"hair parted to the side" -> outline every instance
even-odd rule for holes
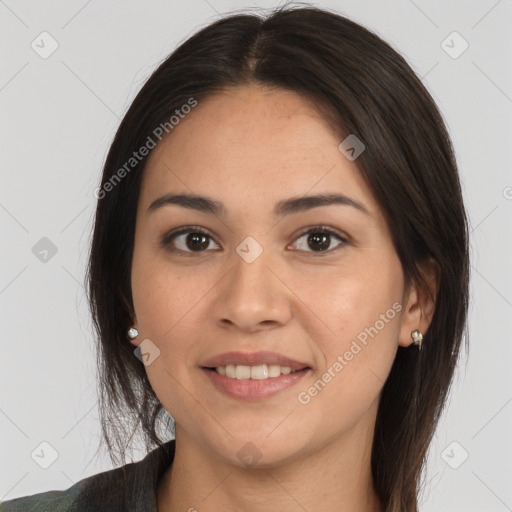
[[[469,297],[469,265],[468,226],[455,157],[445,124],[431,96],[403,58],[377,35],[341,15],[320,8],[287,5],[264,15],[235,14],[216,21],[186,40],[156,69],[135,98],[120,125],[105,162],[101,184],[105,185],[154,131],[192,98],[200,101],[221,89],[253,83],[294,91],[313,102],[342,137],[354,133],[367,147],[355,162],[385,215],[406,278],[426,287],[418,268],[427,257],[437,261],[441,275],[433,320],[424,337],[421,353],[414,346],[399,349],[381,395],[372,450],[372,469],[375,486],[386,512],[416,512],[426,454],[445,403],[462,343],[467,336],[466,321]],[[163,445],[157,422],[167,415],[151,387],[144,368],[126,337],[134,315],[130,282],[136,214],[142,175],[147,157],[143,159],[98,201],[87,277],[88,295],[98,340],[99,388],[100,412],[104,439],[113,461],[125,463],[125,453],[136,430],[141,429],[148,449]]]

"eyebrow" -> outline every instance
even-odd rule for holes
[[[350,206],[371,217],[371,215],[368,209],[361,203],[342,194],[320,194],[320,195],[296,197],[280,201],[276,204],[273,212],[275,216],[282,217],[287,215],[305,211],[314,208],[323,206],[338,205]],[[189,194],[167,194],[151,202],[147,212],[151,213],[161,208],[166,205],[176,205],[206,213],[213,214],[220,217],[226,217],[226,210],[224,205],[220,202],[204,196],[193,195]]]

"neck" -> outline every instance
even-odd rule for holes
[[[322,449],[289,463],[265,469],[253,468],[243,468],[227,463],[212,452],[199,445],[176,425],[176,450],[173,464],[160,481],[158,489],[158,512],[197,511],[206,512],[222,510],[229,512],[243,510],[247,512],[262,512],[271,509],[287,512],[302,510],[313,512],[381,512],[382,508],[373,486],[371,470],[371,442],[374,430],[355,431],[326,444]]]

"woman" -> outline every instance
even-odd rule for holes
[[[315,8],[279,8],[266,17],[236,14],[215,22],[188,39],[159,66],[136,97],[121,123],[107,158],[100,186],[88,276],[89,296],[99,340],[100,392],[103,433],[114,462],[119,454],[123,467],[84,479],[65,491],[52,491],[3,503],[0,510],[143,510],[163,512],[235,510],[416,512],[425,456],[447,396],[466,326],[469,272],[467,222],[453,150],[441,116],[430,95],[401,56],[376,35],[342,16]],[[125,451],[139,426],[151,451],[141,462],[125,465]],[[158,425],[171,418],[175,439],[164,441]]]

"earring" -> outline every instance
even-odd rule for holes
[[[413,344],[418,346],[420,351],[422,348],[422,344],[423,336],[421,332],[417,330],[416,330],[411,333],[411,335],[413,340]]]
[[[128,337],[131,339],[133,339],[137,337],[139,333],[138,334],[138,330],[133,327],[130,327],[128,331]]]

